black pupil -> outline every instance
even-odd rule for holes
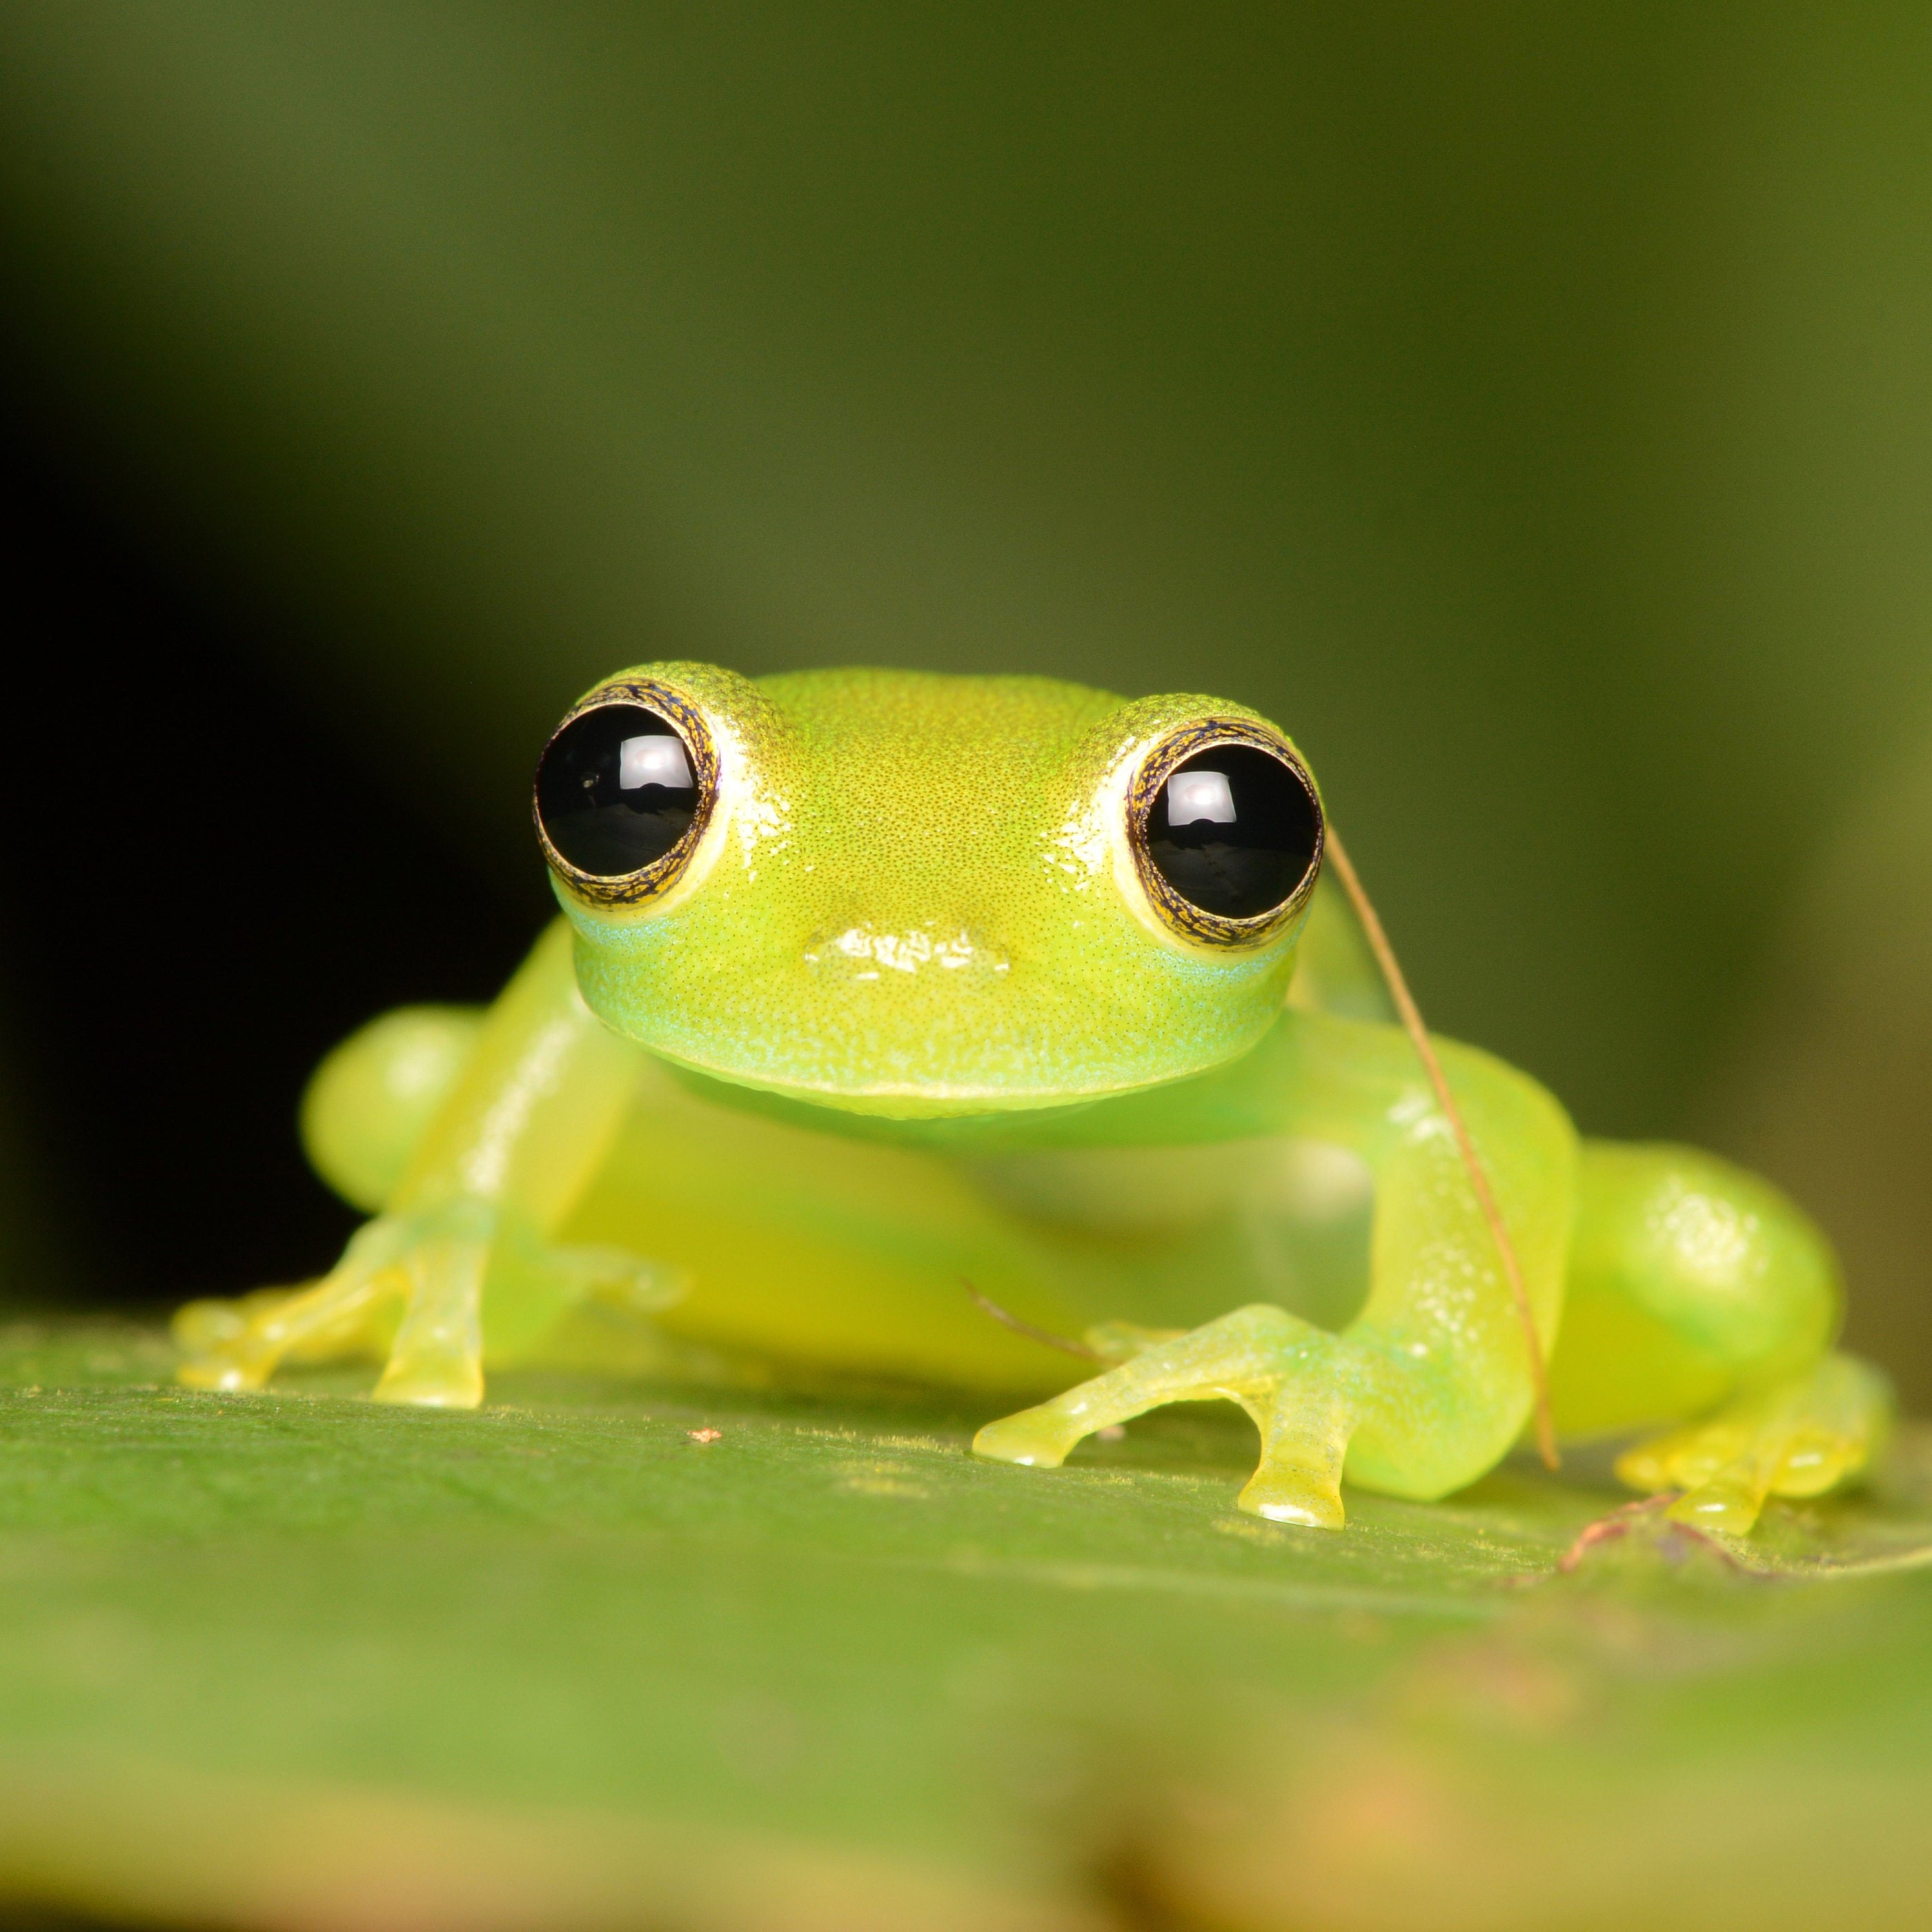
[[[621,878],[647,867],[673,849],[693,824],[700,798],[686,741],[666,720],[644,706],[617,704],[586,712],[558,732],[544,754],[536,776],[536,808],[544,831],[557,853],[580,872],[598,878]]]
[[[1320,832],[1317,807],[1307,788],[1282,760],[1256,747],[1233,745],[1212,748],[1189,758],[1168,776],[1150,814],[1146,834],[1149,855],[1163,878],[1183,898],[1204,911],[1234,919],[1252,918],[1270,911],[1291,898],[1313,863]]]

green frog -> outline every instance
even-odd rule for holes
[[[367,1353],[382,1363],[376,1400],[461,1408],[483,1400],[486,1370],[572,1346],[673,1367],[748,1363],[939,1384],[1016,1409],[979,1430],[978,1455],[1042,1472],[1090,1436],[1168,1402],[1225,1398],[1253,1417],[1261,1453],[1239,1507],[1286,1524],[1341,1528],[1343,1486],[1436,1499],[1481,1477],[1521,1438],[1540,1403],[1566,1434],[1640,1436],[1618,1468],[1693,1523],[1745,1534],[1769,1495],[1816,1496],[1866,1467],[1891,1412],[1883,1378],[1832,1347],[1842,1309],[1839,1269],[1820,1231],[1771,1185],[1690,1148],[1586,1142],[1538,1082],[1476,1048],[1404,1030],[1334,875],[1338,850],[1310,766],[1278,726],[1242,705],[1192,694],[1129,700],[1061,681],[844,669],[749,679],[694,662],[622,670],[586,694],[551,737],[535,781],[535,829],[562,913],[488,1010],[412,1007],[374,1021],[324,1062],[304,1102],[305,1142],[322,1175],[371,1216],[319,1282],[183,1311],[184,1381],[204,1388],[256,1388],[286,1360]]]

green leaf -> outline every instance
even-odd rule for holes
[[[1554,1479],[1514,1464],[1450,1503],[1424,1507],[1355,1493],[1341,1534],[1270,1526],[1233,1509],[1252,1442],[1232,1410],[1169,1411],[1051,1474],[975,1462],[965,1450],[975,1414],[908,1398],[721,1393],[556,1376],[498,1377],[476,1414],[378,1408],[339,1374],[247,1397],[176,1389],[165,1346],[142,1330],[100,1326],[0,1330],[0,1897],[140,1922],[320,1926],[1088,1928],[1166,1924],[1265,1928],[1708,1926],[1921,1923],[1929,1898],[1917,1830],[1932,1778],[1932,1453],[1909,1433],[1882,1496],[1780,1510],[1750,1546],[1721,1549],[1636,1510],[1577,1540],[1625,1501],[1591,1467]]]

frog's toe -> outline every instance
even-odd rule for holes
[[[1690,1426],[1642,1442],[1621,1455],[1615,1465],[1618,1478],[1630,1486],[1652,1493],[1673,1490],[1690,1491],[1704,1487],[1736,1461],[1748,1446],[1748,1433],[1724,1418]]]
[[[1244,1402],[1262,1432],[1262,1455],[1256,1473],[1237,1498],[1239,1508],[1274,1521],[1310,1528],[1340,1529],[1346,1521],[1340,1490],[1350,1430],[1341,1403],[1292,1382],[1277,1391],[1272,1402]]]
[[[1339,1529],[1345,1526],[1346,1515],[1340,1495],[1339,1468],[1274,1462],[1266,1458],[1236,1499],[1240,1509],[1270,1520],[1304,1527]]]
[[[188,1304],[178,1311],[170,1326],[173,1339],[184,1359],[177,1368],[177,1380],[186,1386],[230,1392],[263,1387],[292,1344],[283,1337],[280,1316],[300,1291],[265,1288],[231,1300],[208,1299]]]
[[[372,1339],[372,1323],[399,1284],[392,1273],[356,1258],[352,1254],[330,1275],[304,1289],[261,1289],[232,1302],[205,1300],[186,1304],[175,1317],[172,1335],[184,1357],[176,1378],[186,1386],[226,1391],[260,1389],[285,1360],[322,1360],[366,1348]]]
[[[1631,1486],[1652,1492],[1683,1491],[1668,1513],[1677,1521],[1729,1534],[1744,1535],[1754,1528],[1768,1496],[1804,1497],[1820,1495],[1857,1476],[1867,1467],[1888,1424],[1892,1406],[1888,1386],[1876,1371],[1850,1357],[1833,1355],[1801,1377],[1736,1401],[1713,1417],[1639,1444],[1618,1459],[1617,1474]]]
[[[475,1408],[483,1399],[482,1291],[490,1252],[485,1241],[460,1233],[426,1238],[410,1250],[404,1264],[410,1285],[407,1306],[373,1399],[381,1402],[444,1408]]]
[[[459,1346],[441,1348],[418,1348],[406,1356],[393,1356],[372,1394],[371,1400],[384,1403],[440,1408],[476,1408],[482,1403],[485,1382],[478,1355]]]
[[[247,1368],[236,1348],[245,1336],[248,1324],[236,1303],[211,1299],[189,1303],[178,1310],[171,1324],[171,1336],[182,1358],[176,1368],[176,1380],[185,1386],[208,1389],[236,1389],[260,1385],[248,1380]]]
[[[213,1356],[239,1339],[246,1330],[249,1318],[242,1300],[206,1298],[189,1302],[177,1310],[170,1322],[171,1336],[178,1350],[191,1364]]]
[[[1795,1431],[1783,1448],[1770,1485],[1772,1494],[1798,1498],[1825,1493],[1862,1470],[1870,1459],[1872,1446],[1868,1432],[1864,1430],[1805,1426]]]
[[[1768,1496],[1805,1497],[1823,1494],[1858,1473],[1868,1460],[1868,1445],[1859,1433],[1805,1428],[1795,1431],[1769,1429],[1730,1460],[1712,1468],[1709,1454],[1693,1448],[1677,1461],[1677,1479],[1651,1486],[1684,1489],[1666,1513],[1672,1519],[1696,1527],[1740,1537],[1752,1532]]]
[[[974,1454],[1029,1467],[1057,1468],[1085,1436],[1173,1401],[1228,1393],[1202,1359],[1202,1350],[1193,1336],[1165,1330],[1140,1330],[1124,1324],[1110,1324],[1091,1332],[1095,1340],[1105,1336],[1108,1354],[1130,1358],[1040,1405],[988,1424],[974,1437]]]
[[[208,1390],[237,1392],[263,1388],[273,1371],[273,1362],[250,1361],[226,1350],[184,1360],[176,1368],[176,1380],[183,1386]]]
[[[976,1454],[1043,1468],[1057,1467],[1085,1435],[1175,1402],[1220,1399],[1234,1401],[1247,1411],[1262,1431],[1260,1465],[1237,1499],[1242,1510],[1277,1521],[1311,1527],[1340,1528],[1345,1519],[1339,1488],[1350,1429],[1342,1404],[1333,1395],[1324,1358],[1332,1340],[1278,1308],[1256,1304],[1186,1334],[1150,1330],[1133,1358],[1046,1402],[986,1426],[974,1439]]]
[[[1762,1508],[1763,1493],[1749,1479],[1720,1478],[1687,1491],[1670,1506],[1666,1514],[1672,1520],[1697,1528],[1736,1537],[1747,1536],[1754,1527]]]
[[[1078,1413],[1069,1414],[1056,1401],[1018,1412],[983,1426],[974,1437],[973,1453],[982,1457],[1028,1467],[1058,1468],[1087,1432],[1104,1424],[1082,1423]]]
[[[1619,1458],[1616,1468],[1620,1478],[1632,1486],[1654,1493],[1680,1491],[1667,1511],[1672,1519],[1696,1528],[1738,1537],[1749,1534],[1755,1525],[1769,1490],[1770,1466],[1754,1432],[1728,1418],[1721,1417],[1708,1424],[1683,1429],[1639,1445]]]

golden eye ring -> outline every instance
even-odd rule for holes
[[[698,709],[679,692],[655,680],[626,677],[601,686],[572,710],[554,731],[538,761],[532,788],[532,813],[544,858],[574,895],[591,905],[635,908],[663,893],[682,873],[701,840],[718,800],[718,758],[712,735]]]
[[[1215,948],[1250,948],[1269,941],[1304,911],[1321,870],[1326,825],[1318,789],[1304,763],[1280,736],[1250,720],[1208,718],[1170,734],[1142,761],[1126,797],[1128,840],[1141,887],[1161,921],[1183,938]]]

